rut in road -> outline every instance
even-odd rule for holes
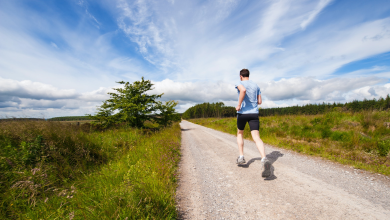
[[[265,179],[261,177],[261,170],[260,155],[254,143],[245,139],[244,151],[247,164],[239,167],[235,163],[238,153],[236,137],[182,120],[182,159],[180,166],[179,185],[177,193],[178,209],[182,219],[390,219],[390,179],[382,175],[372,174],[316,158],[309,157],[285,150],[265,145],[267,156],[272,164],[272,176]]]

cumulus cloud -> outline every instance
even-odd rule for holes
[[[69,106],[70,103],[72,103],[68,100],[38,100],[26,99],[22,99],[22,101],[21,103],[18,107],[22,109],[32,109],[37,110],[56,109],[75,109],[79,107],[77,106]]]
[[[100,102],[106,100],[110,97],[107,93],[110,92],[115,92],[114,90],[110,88],[100,87],[99,89],[89,92],[82,93],[79,98],[81,100],[93,102]]]
[[[24,98],[35,99],[39,100],[40,99],[50,100],[63,99],[72,99],[77,97],[77,93],[74,89],[68,90],[61,90],[47,84],[37,82],[33,82],[29,80],[19,81],[14,80],[10,79],[5,79],[0,77],[0,95],[4,96],[13,97]]]
[[[106,92],[112,92],[112,89],[101,87],[99,89],[88,92],[78,93],[73,89],[60,89],[48,84],[26,80],[22,81],[0,78],[0,106],[3,112],[11,111],[12,112],[31,110],[38,111],[38,110],[45,111],[49,109],[75,110],[88,109],[88,113],[92,113],[91,110],[97,106],[100,102],[109,98]]]
[[[213,83],[205,81],[201,82],[176,82],[170,79],[166,79],[159,82],[154,82],[155,89],[150,92],[157,94],[164,93],[163,97],[162,95],[163,100],[174,100],[192,102],[197,102],[195,103],[204,102],[209,102],[228,101],[235,100],[237,93],[235,89],[234,90],[234,85],[222,82]]]
[[[381,85],[389,80],[373,76],[369,77],[347,78],[340,77],[324,80],[320,80],[313,77],[298,77],[287,79],[284,78],[277,81],[271,81],[267,83],[259,83],[262,92],[263,102],[261,107],[265,108],[278,107],[282,107],[320,102],[342,102],[351,101],[355,99],[361,100],[365,98],[369,99],[383,97],[390,93],[390,84]],[[186,107],[205,102],[223,102],[229,106],[235,106],[237,101],[237,92],[233,84],[224,82],[214,83],[205,81],[201,82],[179,82],[168,79],[154,83],[156,88],[149,93],[157,94],[164,93],[163,100],[177,100],[180,102],[178,109],[182,109]]]
[[[21,102],[21,100],[17,97],[13,97],[5,95],[0,95],[0,108],[14,107],[18,107],[18,106]]]
[[[381,97],[384,98],[389,94],[390,94],[390,83],[388,83],[384,85],[366,86],[362,87],[363,88],[356,89],[352,91],[348,94],[348,97],[349,101],[354,100],[361,100],[365,98],[367,99],[371,99],[375,98],[377,99]]]
[[[349,92],[361,88],[365,86],[370,86],[375,85],[382,82],[386,82],[387,80],[382,78],[374,77],[348,78],[336,78],[325,80],[319,80],[312,77],[296,77],[298,78],[283,79],[263,84],[264,90],[264,94],[270,99],[275,101],[280,100],[294,99],[303,100],[310,100],[314,101],[323,100],[336,101],[341,100],[345,100],[345,95]]]

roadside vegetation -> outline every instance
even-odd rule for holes
[[[91,130],[89,126],[73,126],[57,122],[31,121],[0,123],[0,186],[0,217],[7,219],[96,219],[145,219],[174,218],[176,214],[174,199],[176,184],[176,179],[175,175],[179,159],[180,139],[180,128],[178,123],[156,132],[151,132],[147,129],[123,128],[113,128],[105,131]]]
[[[106,101],[98,111],[104,109],[105,115],[92,116],[96,122],[75,124],[40,120],[0,120],[0,219],[175,219],[177,215],[175,205],[176,173],[180,156],[180,146],[181,130],[178,123],[180,119],[174,111],[175,101],[170,101],[165,104],[154,100],[162,96],[148,96],[144,93],[152,88],[150,82],[143,79],[132,84],[126,82],[123,92],[130,88],[134,95],[125,97],[111,92],[111,100],[119,100],[119,102]],[[151,109],[159,111],[152,118],[149,114]]]
[[[365,111],[355,112],[345,111],[341,108],[336,108],[324,114],[314,115],[291,115],[260,117],[260,134],[262,139],[265,143],[292,150],[305,154],[319,156],[325,158],[358,168],[387,175],[390,175],[390,111]],[[237,130],[236,125],[236,118],[197,118],[189,121],[211,128],[232,134],[236,134]],[[249,127],[246,126],[245,138],[250,139],[250,134]]]

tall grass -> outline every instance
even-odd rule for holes
[[[390,122],[390,112],[386,111],[368,111],[357,113],[334,111],[326,114],[307,116],[302,115],[288,116],[280,116],[260,117],[260,134],[262,139],[267,143],[306,154],[319,156],[345,164],[383,174],[390,175],[390,159],[389,155],[390,147],[390,130],[386,122]],[[219,119],[215,118],[209,119],[191,119],[192,122],[232,134],[236,134],[237,130],[236,125],[236,118]],[[247,125],[244,138],[251,139],[250,134],[249,127]]]
[[[180,126],[176,123],[171,127],[155,132],[148,132],[144,130],[128,128],[120,128],[103,131],[93,131],[87,126],[77,126],[55,122],[34,122],[25,121],[0,123],[0,156],[1,200],[0,217],[12,219],[114,219],[143,219],[176,218],[174,199],[176,184],[175,174],[179,160],[180,138]]]

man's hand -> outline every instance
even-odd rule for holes
[[[237,105],[236,110],[239,111],[241,110],[241,105]]]

